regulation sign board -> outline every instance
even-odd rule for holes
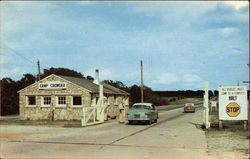
[[[231,87],[219,87],[219,120],[247,120],[248,118],[248,108],[247,91],[247,87],[241,86],[233,86]]]
[[[54,81],[47,81],[49,82],[39,83],[38,88],[39,86],[39,89],[47,90],[60,89],[66,89],[66,82]]]

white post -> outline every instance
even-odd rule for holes
[[[207,125],[205,124],[206,122],[206,111],[205,107],[206,109],[205,104],[205,92],[203,95],[203,109],[204,107],[203,112],[203,125]]]
[[[86,111],[84,107],[83,108],[83,118],[81,124],[83,126],[87,125],[86,124]]]
[[[102,123],[104,120],[104,110],[103,112],[104,106],[104,100],[103,89],[103,85],[99,84],[99,98],[97,108],[97,120],[101,121]]]
[[[95,124],[96,120],[96,112],[95,108],[92,110],[93,114],[93,121]]]
[[[209,97],[208,90],[208,82],[206,82],[205,85],[205,93],[204,98],[205,96],[204,100],[205,112],[205,125],[206,129],[210,127],[209,116],[209,99],[208,95]]]

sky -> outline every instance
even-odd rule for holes
[[[249,3],[245,1],[197,1],[193,2],[183,1],[161,1],[157,2],[149,1],[108,1],[104,2],[86,1],[24,1],[1,2],[1,23],[0,78],[9,77],[15,80],[21,79],[25,73],[37,74],[37,59],[40,61],[41,69],[56,68],[61,67],[71,69],[82,73],[85,77],[89,75],[94,77],[95,68],[100,70],[100,80],[122,81],[127,86],[140,85],[140,60],[143,60],[144,84],[154,90],[203,90],[205,81],[209,83],[209,88],[216,91],[219,86],[236,86],[238,81],[241,86],[248,86],[241,81],[249,81],[249,68],[247,64],[249,60]]]

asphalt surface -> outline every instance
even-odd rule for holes
[[[0,144],[1,156],[3,158],[114,158],[118,159],[122,158],[127,159],[131,158],[135,159],[156,158],[163,159],[168,158],[175,159],[180,159],[184,158],[191,159],[209,158],[207,151],[205,132],[200,129],[202,122],[202,112],[200,109],[195,113],[183,113],[183,108],[181,108],[161,113],[160,112],[158,123],[150,125],[142,125],[144,124],[134,125],[120,124],[116,121],[113,121],[98,125],[80,128],[57,128],[49,127],[27,126],[1,126],[1,131],[2,136]]]

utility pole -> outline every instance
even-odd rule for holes
[[[38,73],[37,78],[39,82],[40,79],[40,63],[38,58],[37,63],[38,69]]]
[[[141,65],[141,69],[140,67],[141,71],[141,103],[143,103],[144,99],[143,98],[144,94],[143,96],[143,62],[142,59],[140,63]]]

